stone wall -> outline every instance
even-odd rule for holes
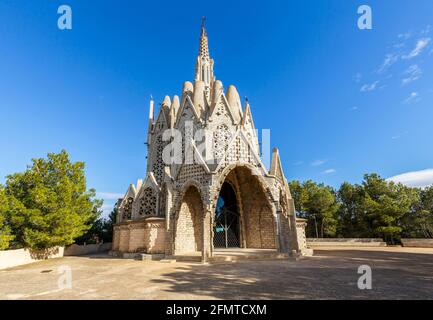
[[[144,230],[144,248],[146,253],[150,253],[155,254],[164,253],[165,249],[166,233],[165,226],[165,222],[163,219],[155,220],[149,219],[150,221],[146,223],[146,226]]]
[[[95,244],[81,245],[73,244],[64,249],[64,256],[77,256],[91,254],[104,252],[108,251],[112,249],[112,243],[110,242],[111,243]]]
[[[241,219],[245,225],[241,227],[245,231],[246,247],[251,248],[276,249],[276,223],[273,212],[265,193],[256,176],[252,175],[248,169],[242,167],[234,170],[225,178],[235,187],[239,204]]]
[[[414,247],[429,248],[433,248],[433,239],[423,238],[414,238],[410,239],[406,238],[401,238],[402,246],[407,247]]]
[[[128,247],[127,252],[138,252],[145,251],[145,223],[136,223],[129,225],[129,236]]]
[[[114,226],[113,235],[113,245],[112,250],[114,251],[127,252],[164,253],[166,233],[165,226],[165,219],[158,217],[151,217],[138,221],[131,221],[123,222]]]
[[[130,232],[130,227],[129,229],[130,224],[126,223],[126,224],[121,226],[119,230],[120,234],[119,245],[119,251],[124,252],[129,252]]]
[[[306,220],[304,219],[297,218],[296,221],[296,232],[298,247],[301,254],[308,248],[307,239],[305,233],[306,224]]]
[[[307,238],[307,242],[308,246],[313,248],[329,246],[354,247],[379,247],[386,246],[386,243],[382,239],[378,238]]]
[[[55,258],[63,257],[64,251],[64,247],[57,247],[48,249],[40,250],[22,249],[12,250],[8,250],[0,251],[0,270],[26,264],[48,259]]]
[[[114,251],[119,251],[120,241],[120,228],[118,226],[114,226],[113,229],[112,249]]]
[[[199,192],[194,187],[190,187],[185,193],[179,211],[176,222],[175,235],[175,254],[191,253],[192,252],[201,251],[202,247],[202,243],[203,207]]]
[[[245,211],[245,219],[247,238],[247,248],[259,248],[274,249],[276,248],[275,237],[275,225],[272,210],[269,206],[262,202],[258,203],[258,201],[251,201],[250,205],[246,206],[247,211]]]

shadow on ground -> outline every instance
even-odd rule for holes
[[[192,293],[199,296],[221,299],[433,299],[433,255],[395,252],[381,252],[357,250],[327,251],[317,250],[314,257],[296,261],[247,261],[234,263],[212,264],[207,266],[197,265],[180,266],[176,271],[162,274],[158,279],[150,280],[156,284],[162,285],[165,291],[178,294],[188,294]],[[357,271],[359,266],[365,264],[372,268],[373,290],[358,290],[357,282],[360,275]]]

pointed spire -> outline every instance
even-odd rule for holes
[[[154,102],[152,94],[150,97],[149,110],[148,128],[148,132],[147,145],[150,145],[152,139],[151,138],[151,134],[153,129],[154,113]]]
[[[154,113],[154,102],[152,94],[150,97],[149,112],[149,120],[152,121],[153,121]]]
[[[283,183],[287,182],[286,181],[281,162],[281,157],[280,159],[279,151],[277,148],[273,148],[272,152],[271,167],[268,173],[276,177]]]
[[[208,91],[212,85],[214,81],[213,66],[214,63],[210,56],[208,44],[208,38],[204,23],[205,19],[203,16],[202,22],[200,38],[199,45],[199,50],[196,63],[195,74],[195,81],[204,81],[206,87]]]
[[[244,125],[245,125],[246,121],[249,120],[251,121],[252,128],[254,128],[254,125],[251,113],[250,105],[247,97],[245,97],[245,101],[244,108],[242,116],[241,124]]]
[[[201,31],[199,47],[199,56],[209,59],[209,52],[208,43],[208,39],[205,27],[205,18],[203,15],[202,20]]]
[[[138,179],[137,182],[136,191],[139,191],[141,188],[142,187],[143,181],[142,179]]]
[[[170,118],[169,120],[170,114],[170,108],[172,103],[170,98],[167,94],[164,98],[163,102],[161,103],[160,112],[160,113],[164,113],[165,120],[167,121],[166,124],[169,125],[170,123]]]
[[[272,152],[271,167],[269,173],[276,176],[278,175],[281,164],[280,163],[279,151],[277,148],[273,148]]]

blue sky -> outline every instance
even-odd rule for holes
[[[271,145],[279,147],[287,179],[310,179],[336,186],[344,181],[360,182],[364,173],[377,172],[387,178],[406,173],[397,178],[410,184],[428,184],[433,180],[433,124],[433,4],[431,0],[403,1],[247,1],[219,1],[218,5],[203,1],[174,2],[54,0],[20,1],[4,1],[0,2],[0,183],[8,173],[24,170],[31,158],[66,149],[74,160],[85,161],[89,187],[94,187],[106,201],[106,211],[112,206],[117,196],[125,192],[129,184],[145,175],[145,144],[149,95],[153,95],[158,103],[166,95],[180,94],[182,83],[193,78],[202,15],[206,16],[211,54],[215,61],[215,75],[226,86],[236,84],[241,96],[248,96],[257,129],[271,128]],[[57,9],[62,3],[72,6],[73,30],[61,31],[57,28]],[[357,29],[357,7],[362,4],[371,5],[373,15],[373,30]]]

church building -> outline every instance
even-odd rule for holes
[[[304,255],[308,252],[305,236],[305,221],[296,218],[294,204],[282,167],[278,149],[273,149],[269,171],[263,164],[258,136],[254,124],[251,108],[247,100],[242,104],[236,87],[230,84],[225,91],[222,83],[214,74],[214,61],[210,55],[206,30],[202,23],[194,82],[186,81],[180,96],[165,97],[155,118],[153,98],[150,102],[147,142],[148,151],[146,176],[135,184],[130,185],[123,199],[119,199],[117,222],[114,227],[113,251],[119,253],[138,253],[163,254],[167,257],[186,255],[200,255],[203,262],[210,260],[217,251],[229,248],[250,249],[266,249],[290,255]]]

